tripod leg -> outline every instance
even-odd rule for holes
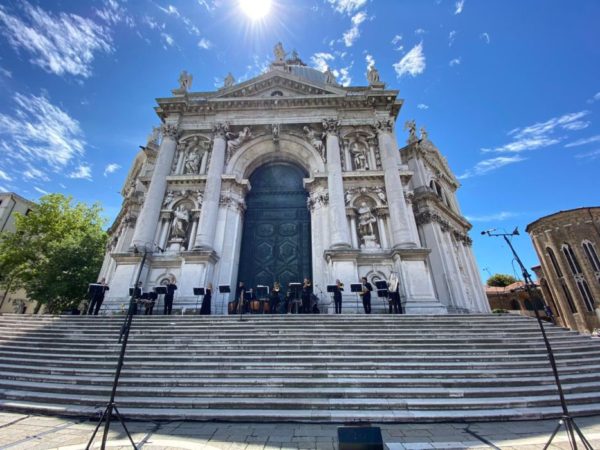
[[[590,443],[585,437],[580,429],[574,421],[575,420],[572,420],[572,424],[575,431],[579,437],[583,444],[586,450],[593,450],[593,448]]]
[[[132,436],[127,428],[123,418],[115,405],[114,409],[118,418],[119,418],[120,422],[122,425],[134,449],[135,450],[137,450],[137,447],[133,440]]]
[[[565,423],[568,435],[569,440],[571,443],[571,448],[575,450],[577,450],[577,442],[575,438],[575,434],[573,428],[573,422],[572,422],[570,417],[565,418]]]
[[[106,415],[107,409],[105,409],[99,421],[96,426],[94,431],[91,436],[89,441],[86,447],[86,450],[89,450],[98,431]]]
[[[554,438],[560,429],[563,423],[563,422],[562,418],[558,423],[548,441],[544,447],[543,450],[546,450],[551,444]]]

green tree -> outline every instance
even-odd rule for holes
[[[38,307],[45,304],[49,313],[58,313],[77,306],[86,296],[88,283],[96,281],[102,262],[107,236],[103,228],[103,220],[100,215],[101,209],[97,203],[90,207],[82,203],[72,204],[72,198],[59,194],[49,194],[41,198],[38,206],[25,215],[18,214],[16,218],[16,232],[0,235],[0,283],[11,289],[25,288],[29,298],[38,302]]]
[[[488,286],[499,287],[505,287],[519,280],[510,275],[497,273],[493,275],[488,279],[486,283]]]

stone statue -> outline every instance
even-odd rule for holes
[[[202,191],[198,191],[197,194],[197,202],[199,206],[202,206],[203,200],[204,199]]]
[[[187,154],[184,167],[184,174],[197,174],[199,170],[200,158],[199,152],[195,149],[193,149]]]
[[[421,136],[421,140],[427,141],[428,139],[428,134],[425,128],[425,127],[422,126],[420,129]]]
[[[279,63],[283,63],[285,59],[285,52],[281,42],[278,42],[274,48],[274,50],[275,62]]]
[[[179,80],[178,80],[180,85],[179,90],[183,92],[187,92],[191,87],[193,78],[191,74],[188,74],[186,70],[185,70],[180,73]]]
[[[345,203],[349,205],[353,197],[353,193],[349,190],[345,192]]]
[[[360,143],[355,141],[351,144],[350,149],[350,153],[352,157],[355,170],[367,170],[369,169],[367,161],[367,156],[366,149]]]
[[[337,84],[337,81],[335,76],[328,66],[325,72],[324,71],[325,78],[325,82],[328,84]]]
[[[375,187],[375,192],[378,197],[382,202],[383,204],[387,203],[387,200],[386,195],[384,191],[381,187],[377,187],[376,189]]]
[[[280,128],[278,124],[272,124],[271,126],[272,136],[274,141],[278,141],[279,139]]]
[[[232,86],[235,84],[235,80],[230,71],[226,77],[225,76],[224,82],[224,86],[222,87],[227,88]]]
[[[163,207],[168,207],[168,206],[174,199],[174,194],[172,191],[168,191],[163,203]]]
[[[374,231],[373,224],[377,221],[376,217],[372,214],[371,210],[366,203],[367,202],[362,202],[360,206],[357,211],[359,216],[358,219],[359,230],[359,235],[364,238],[366,236],[374,236]]]
[[[311,144],[319,153],[324,158],[324,145],[323,143],[324,133],[319,134],[311,128],[307,126],[303,126],[303,130],[308,140]]]
[[[418,139],[416,133],[416,124],[414,120],[409,120],[405,122],[404,129],[409,131],[409,137],[407,141],[409,144],[418,141]]]
[[[159,127],[152,127],[152,132],[148,135],[147,144],[158,144],[160,137],[160,132],[161,128]]]
[[[238,134],[230,132],[225,133],[228,140],[227,144],[227,148],[229,151],[234,150],[238,148],[244,143],[252,138],[252,134],[249,127],[244,127]]]
[[[374,66],[370,66],[369,68],[368,66],[367,77],[368,81],[370,85],[376,84],[380,83],[380,79],[378,71]]]
[[[187,230],[189,223],[189,212],[180,204],[174,212],[174,216],[171,233],[171,238],[185,239]]]

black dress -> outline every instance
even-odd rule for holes
[[[334,299],[335,311],[336,314],[341,314],[342,310],[342,294],[343,288],[336,285],[335,288],[333,296]]]
[[[363,284],[366,289],[362,297],[365,314],[371,314],[371,292],[373,288],[372,287],[371,283],[367,282]]]
[[[170,283],[166,285],[167,291],[167,293],[164,298],[164,314],[166,315],[170,315],[172,311],[173,302],[175,290],[177,290],[177,286],[174,283]]]
[[[211,289],[206,289],[205,294],[203,298],[200,311],[200,315],[210,315],[211,313],[211,298],[212,296]]]
[[[311,311],[310,305],[311,301],[312,287],[310,283],[306,284],[308,285],[304,285],[303,284],[301,297],[302,301],[302,313],[307,314],[309,314]]]

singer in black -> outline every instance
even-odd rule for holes
[[[335,288],[333,295],[335,308],[335,313],[337,314],[341,314],[342,310],[342,291],[344,290],[343,283],[338,279],[336,279],[336,283]]]
[[[302,303],[302,311],[300,311],[304,314],[309,314],[311,311],[311,302],[312,286],[310,281],[308,278],[304,278],[304,282],[303,284],[301,297]]]
[[[235,304],[234,311],[239,314],[239,313],[243,313],[244,304],[245,300],[245,289],[244,282],[240,281],[237,288],[236,289],[235,300]]]
[[[275,314],[277,313],[277,309],[280,301],[280,293],[281,289],[280,284],[279,282],[275,282],[269,294],[269,310],[270,314]]]
[[[172,309],[174,297],[175,290],[177,290],[177,286],[174,281],[174,277],[171,277],[168,282],[166,286],[167,292],[164,297],[164,308],[163,312],[165,315],[169,315],[172,313]]]
[[[212,287],[212,283],[208,283],[208,284],[205,290],[205,294],[203,298],[200,311],[200,315],[210,315],[211,313],[211,307]]]
[[[362,291],[361,293],[365,314],[371,314],[371,292],[373,289],[371,283],[369,283],[366,277],[361,277],[362,287]]]
[[[87,314],[90,315],[93,313],[94,315],[98,315],[100,309],[104,299],[105,292],[109,290],[109,288],[105,281],[105,278],[102,278],[98,284],[93,284],[89,286],[88,292],[90,296],[90,302]]]
[[[133,305],[133,309],[132,314],[135,315],[138,313],[138,304],[141,300],[143,294],[142,291],[142,285],[143,285],[142,281],[139,281],[137,286],[134,288],[133,293],[134,300]]]

